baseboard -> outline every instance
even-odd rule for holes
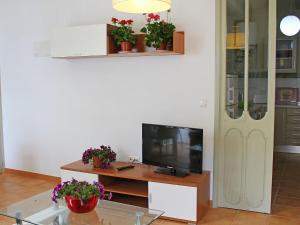
[[[275,146],[275,152],[290,153],[296,154],[300,154],[300,146],[296,146],[282,145],[278,145],[280,146]]]
[[[5,174],[9,174],[25,176],[35,178],[46,180],[59,183],[61,182],[61,178],[59,177],[53,176],[37,173],[26,171],[19,170],[7,168],[5,168],[4,172]]]

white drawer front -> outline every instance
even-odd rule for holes
[[[165,213],[163,216],[185,220],[192,221],[197,221],[197,187],[191,187],[175,185],[166,184],[153,182],[148,182],[149,194],[149,209],[155,209],[164,211]]]
[[[97,25],[79,26],[60,28],[56,29],[52,32],[51,39],[51,57],[73,57],[96,56],[107,55],[107,24],[99,24]]]
[[[94,181],[98,181],[98,175],[94,174],[90,174],[86,173],[72,171],[66,170],[61,170],[61,178],[62,182],[66,181],[70,181],[73,178],[79,181],[86,181],[90,183],[93,183]]]

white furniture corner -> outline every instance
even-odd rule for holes
[[[153,182],[148,182],[149,204],[149,209],[159,209],[165,212],[163,216],[172,218],[176,218],[181,220],[192,221],[197,221],[197,187],[192,187],[177,185],[168,184]]]
[[[107,38],[108,28],[107,24],[97,24],[95,25],[82,26],[66,27],[58,28],[52,31],[50,41],[51,51],[50,55],[54,58],[63,58],[82,57],[86,57],[107,56]]]

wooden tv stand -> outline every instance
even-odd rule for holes
[[[165,212],[164,217],[171,219],[196,223],[204,216],[209,206],[210,186],[210,172],[205,171],[201,174],[191,173],[189,176],[182,178],[155,173],[155,167],[142,164],[134,164],[136,168],[119,171],[116,168],[131,164],[123,162],[117,162],[113,163],[111,168],[107,169],[96,169],[89,165],[85,165],[80,161],[75,162],[61,167],[61,177],[63,182],[73,178],[90,182],[97,180],[101,181],[104,185],[107,192],[113,192],[113,201],[160,210]]]

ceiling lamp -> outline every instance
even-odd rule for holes
[[[235,25],[231,28],[233,28],[233,32],[227,34],[227,49],[240,49],[245,48],[245,33],[241,32],[238,32],[238,31],[240,27],[237,25]]]
[[[284,17],[281,22],[280,25],[280,29],[283,34],[287,36],[293,36],[297,34],[299,32],[300,28],[300,21],[298,17],[293,15],[289,15],[285,17]]]
[[[169,10],[171,7],[171,1],[173,0],[112,0],[112,5],[115,10],[127,13],[136,13],[140,14],[147,13],[153,13],[165,11]]]
[[[297,34],[299,32],[300,28],[300,21],[298,17],[294,15],[292,15],[292,12],[295,7],[295,1],[290,0],[290,10],[289,15],[284,17],[281,21],[280,25],[280,29],[283,34],[287,36],[293,36]],[[294,3],[294,8],[292,4],[292,3]]]

